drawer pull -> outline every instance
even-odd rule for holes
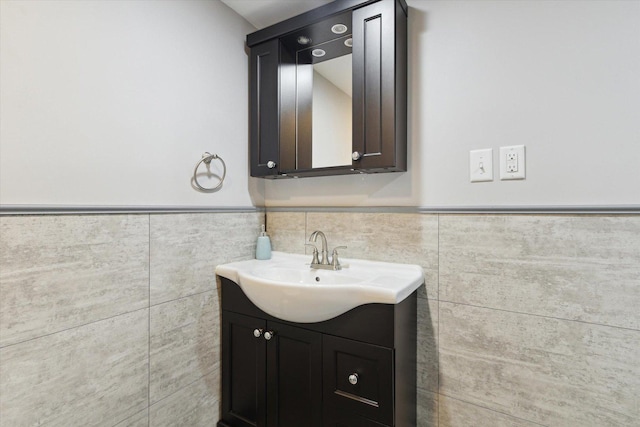
[[[357,384],[358,380],[358,374],[356,373],[349,375],[348,380],[350,384],[355,385]]]
[[[264,333],[264,336],[265,340],[271,340],[275,334],[274,333],[273,331],[268,331]]]
[[[255,329],[253,332],[254,337],[258,338],[262,335],[262,331],[264,330],[260,329]]]
[[[339,390],[335,390],[334,393],[339,396],[353,400],[373,407],[378,408],[380,407],[379,403],[376,401],[359,396]]]

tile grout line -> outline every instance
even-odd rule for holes
[[[154,406],[181,391],[193,385],[197,382],[216,371],[216,369],[221,369],[220,362],[217,362],[215,368],[203,374],[196,379],[186,384],[180,388],[176,390],[156,401],[149,406]],[[216,400],[220,401],[220,397]]]
[[[157,303],[152,305],[150,304],[149,308],[158,307],[158,306],[185,299],[211,292],[216,292],[217,288],[213,288],[211,289],[194,293],[182,296],[168,300]]]
[[[120,316],[128,315],[139,311],[148,309],[148,307],[143,307],[138,309],[137,309],[116,314],[103,318],[98,319],[85,323],[78,325],[71,326],[66,328],[45,334],[30,338],[20,341],[6,345],[0,346],[0,349],[3,349],[33,341],[39,339],[52,336],[60,333],[69,331],[101,322],[109,320],[116,318]]]
[[[141,413],[146,411],[146,408],[143,409],[127,417],[116,422],[112,427],[116,427],[131,419],[136,417],[140,415]],[[49,424],[51,423],[47,424],[45,425],[51,425]]]
[[[537,425],[543,427],[548,427],[548,425],[539,423],[528,419],[513,415],[484,406],[455,397],[442,393],[438,393],[439,396],[443,396],[461,402],[471,405],[493,412],[500,414],[529,423]]]
[[[149,310],[154,307],[164,304],[196,296],[215,291],[215,289],[200,292],[161,302],[152,306],[150,305],[137,309],[116,314],[106,317],[97,319],[84,323],[48,333],[6,345],[0,346],[1,350],[7,348],[39,339],[80,328],[116,318],[120,316],[128,315],[143,310]],[[150,317],[149,319],[149,333],[150,331]]]
[[[574,319],[565,318],[525,312],[516,311],[499,308],[490,307],[458,302],[446,300],[438,300],[439,302],[443,302],[451,304],[461,305],[489,310],[493,310],[498,311],[516,314],[531,316],[548,319],[572,322],[584,324],[618,329],[631,331],[636,332],[640,332],[640,329],[633,328],[614,325],[611,325]]]
[[[148,214],[148,308],[148,349],[147,358],[148,372],[147,405],[147,427],[150,427],[150,394],[151,390],[150,386],[151,380],[151,370],[150,361],[151,357],[150,353],[151,349],[151,214]]]
[[[436,349],[437,375],[437,392],[439,395],[440,389],[440,301],[440,270],[441,272],[440,263],[440,222],[441,216],[439,213],[437,216],[437,257],[438,259],[437,264],[438,268],[437,277],[437,302],[438,312],[437,316],[438,322],[437,342]],[[439,427],[440,413],[440,400],[438,397],[436,405],[437,405],[436,426]]]

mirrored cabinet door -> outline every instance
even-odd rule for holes
[[[406,107],[407,7],[403,0],[385,0],[369,1],[340,0],[248,35],[247,44],[251,50],[250,85],[250,156],[252,176],[271,178],[318,176],[343,174],[406,171]]]

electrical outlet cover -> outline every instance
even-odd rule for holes
[[[514,180],[525,179],[525,146],[523,145],[516,146],[500,147],[500,180]]]

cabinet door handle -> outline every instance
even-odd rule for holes
[[[254,337],[259,338],[262,334],[263,330],[261,329],[255,329],[253,332]]]
[[[359,377],[357,373],[355,373],[350,375],[349,374],[348,380],[350,384],[355,385],[357,384],[358,380]]]
[[[352,160],[357,161],[361,159],[362,158],[362,154],[360,152],[356,151],[355,150],[352,154]]]
[[[270,169],[272,169],[276,167],[276,162],[275,162],[271,160],[270,159],[267,163],[267,167]]]
[[[264,336],[265,340],[271,340],[275,334],[273,331],[268,331],[264,333]]]

